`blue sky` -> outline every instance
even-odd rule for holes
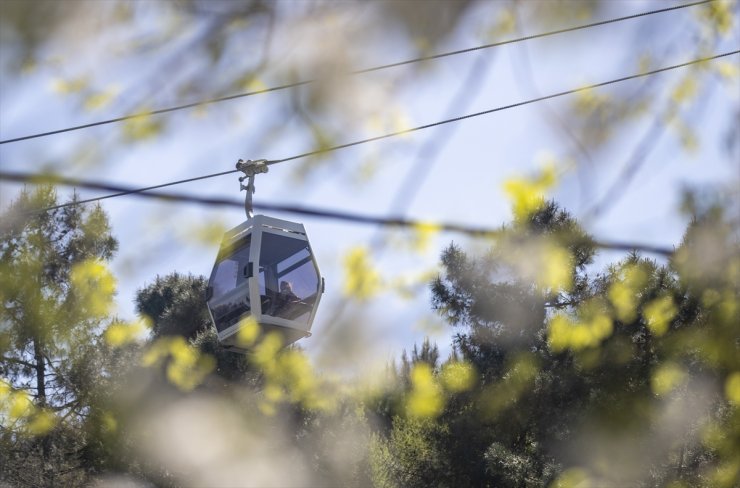
[[[328,125],[341,128],[336,143],[352,141],[405,126],[417,126],[444,118],[448,105],[479,55],[490,58],[479,89],[464,114],[635,73],[644,54],[650,54],[655,68],[696,58],[697,28],[691,8],[526,43],[526,53],[516,44],[341,80],[327,96],[332,108],[323,114]],[[654,103],[646,114],[623,126],[614,124],[615,138],[592,153],[588,164],[561,129],[551,123],[546,109],[564,119],[574,103],[574,96],[513,109],[461,122],[433,165],[407,215],[412,218],[496,227],[510,220],[510,206],[501,186],[507,178],[532,174],[548,156],[554,158],[563,174],[552,197],[578,217],[611,185],[672,90],[688,71],[684,69],[659,75],[652,90]],[[173,114],[167,131],[153,140],[122,144],[118,127],[107,126],[0,146],[0,165],[3,170],[36,171],[49,168],[62,175],[142,186],[232,169],[237,159],[282,158],[313,149],[301,125],[283,113],[288,92],[277,92]],[[699,93],[680,110],[700,144],[693,153],[685,150],[674,129],[664,130],[624,194],[597,218],[584,223],[597,238],[669,246],[679,244],[687,219],[679,210],[681,191],[686,185],[737,188],[740,177],[737,146],[732,154],[722,147],[728,129],[736,129],[740,88],[711,71],[699,73]],[[111,47],[160,29],[156,12],[136,23],[140,32],[111,31],[93,42],[75,43],[67,31],[43,48],[49,63],[19,77],[3,69],[0,81],[0,138],[6,138],[83,123],[128,112],[126,96],[139,78],[152,71],[202,26],[197,22],[185,34],[141,57],[119,60],[109,56]],[[342,257],[352,247],[367,245],[376,230],[366,226],[285,215],[275,217],[304,221],[328,286],[313,327],[313,336],[301,344],[319,356],[339,343],[337,327],[353,333],[363,358],[385,361],[431,334],[446,353],[450,336],[430,310],[429,293],[423,283],[412,301],[387,291],[368,303],[352,303],[331,333],[325,332],[335,306],[344,300]],[[232,228],[244,219],[242,210],[166,203],[136,198],[117,198],[103,202],[121,246],[112,266],[119,279],[118,307],[120,316],[132,319],[134,290],[171,271],[209,275],[218,246],[192,237],[213,221]],[[301,182],[295,181],[298,161],[272,166],[268,175],[258,175],[255,202],[304,205],[384,216],[421,145],[450,126],[333,152]],[[360,29],[379,20],[373,11],[344,9],[334,19],[316,18],[300,23],[288,15],[276,29],[270,58],[279,67],[259,79],[266,87],[281,83],[279,66],[306,63],[339,40],[357,68],[414,57],[413,47],[391,28]],[[412,250],[408,232],[394,231],[393,247],[374,263],[385,280],[417,275],[436,266],[440,251],[452,240],[475,252],[486,245],[457,235],[439,234],[422,254]],[[487,41],[481,34],[496,23],[502,4],[491,2],[478,5],[434,51],[461,49]],[[98,84],[123,94],[110,108],[85,113],[75,95],[61,96],[51,88],[55,80],[72,78],[84,72]],[[207,196],[242,197],[235,174],[183,185],[176,190]],[[545,25],[532,14],[542,3],[524,2],[521,30],[532,33],[585,22],[574,15]],[[666,2],[628,1],[608,3],[595,14],[598,20],[663,7]],[[214,80],[255,53],[257,44],[246,42],[213,71]],[[153,108],[181,102],[166,80],[147,100]],[[738,49],[738,26],[714,45],[714,52]],[[641,79],[597,91],[609,95],[639,90],[647,80]],[[19,185],[1,183],[0,208],[6,208],[19,192]],[[540,93],[533,92],[522,73],[526,54]],[[618,258],[619,253],[601,253],[597,267]],[[203,68],[190,60],[178,77]],[[264,134],[266,126],[282,125],[281,135]],[[359,177],[368,167],[374,170],[369,180]],[[581,164],[574,170],[567,162],[575,156]],[[724,60],[738,66],[738,55]],[[92,141],[100,145],[87,155]],[[97,193],[80,190],[83,198]]]

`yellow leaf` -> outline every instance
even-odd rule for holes
[[[636,319],[636,311],[639,300],[638,295],[647,282],[648,277],[645,271],[641,267],[634,265],[627,265],[620,270],[615,281],[609,288],[607,294],[610,301],[615,310],[617,319],[625,323],[630,323]]]
[[[734,404],[736,406],[740,407],[740,372],[735,372],[729,375],[725,383],[725,395],[730,403]]]
[[[102,109],[109,105],[115,98],[117,96],[118,90],[114,88],[103,91],[94,93],[87,96],[83,104],[83,106],[86,110],[91,111]]]
[[[43,435],[51,431],[55,427],[59,420],[57,416],[53,412],[46,410],[41,410],[35,414],[28,424],[28,430],[33,435]]]
[[[677,314],[677,310],[674,304],[672,297],[668,296],[664,296],[656,299],[647,304],[644,308],[643,313],[646,319],[648,327],[655,336],[663,336],[667,331],[670,323]]]
[[[425,363],[417,363],[413,368],[410,375],[411,385],[411,390],[406,400],[406,412],[410,417],[423,418],[436,418],[442,411],[444,407],[444,399],[440,388],[434,378],[431,367]]]
[[[677,104],[680,104],[688,101],[695,96],[698,88],[697,82],[693,76],[690,75],[683,78],[683,79],[674,89],[671,95],[672,100]]]
[[[136,341],[151,325],[147,323],[151,319],[145,318],[138,321],[129,323],[116,323],[109,326],[104,333],[103,336],[108,345],[112,347],[121,347]]]
[[[104,431],[112,433],[116,432],[118,429],[118,422],[111,412],[104,412],[101,419],[102,426]]]
[[[189,227],[186,234],[182,237],[192,238],[195,242],[209,246],[214,245],[218,245],[222,240],[227,229],[225,223],[219,220],[210,220],[208,222]]]
[[[11,419],[17,419],[27,417],[33,414],[35,408],[29,396],[25,391],[18,390],[11,393],[8,400],[9,405],[8,414]]]
[[[161,122],[155,121],[152,115],[146,114],[147,110],[140,110],[141,115],[136,116],[123,122],[122,129],[124,135],[127,139],[132,141],[149,139],[158,135],[161,131],[163,126]]]
[[[608,95],[596,92],[592,87],[587,89],[579,90],[575,95],[575,110],[581,114],[586,115],[608,106],[611,100]]]
[[[653,373],[651,377],[651,390],[657,395],[661,396],[670,392],[674,389],[686,379],[686,372],[682,367],[675,363],[668,363],[659,366]]]
[[[707,4],[699,11],[701,16],[707,20],[721,35],[726,36],[732,32],[732,28],[734,24],[734,18],[732,8],[733,2],[726,0],[719,0]]]
[[[152,367],[158,364],[169,355],[169,349],[170,337],[163,337],[156,340],[152,343],[149,346],[142,356],[141,361],[142,366],[147,367]]]
[[[254,345],[260,334],[260,329],[259,325],[254,318],[250,316],[241,320],[237,332],[236,340],[239,347],[248,348]]]
[[[70,280],[81,304],[88,313],[94,317],[103,317],[109,315],[114,305],[114,297],[116,290],[116,280],[106,265],[100,260],[93,259],[84,261],[73,266],[70,273]]]
[[[538,285],[552,290],[565,291],[570,291],[573,284],[573,258],[568,250],[558,246],[552,245],[547,245],[542,255],[540,271],[537,276]]]
[[[345,273],[344,286],[344,292],[347,296],[356,298],[360,300],[366,300],[371,298],[379,292],[381,287],[381,279],[379,273],[371,266],[369,253],[366,247],[355,247],[348,252],[344,258],[344,269]]]
[[[66,95],[79,92],[88,87],[88,79],[84,77],[74,79],[68,79],[56,78],[51,81],[51,87],[54,92],[62,95]]]
[[[270,363],[274,363],[276,357],[279,351],[283,347],[283,342],[279,335],[275,333],[270,333],[255,347],[254,352],[251,357],[251,360],[256,364],[266,369]]]
[[[262,91],[266,89],[267,87],[264,82],[254,76],[250,76],[246,78],[241,82],[241,88],[248,92]]]
[[[427,222],[419,222],[414,227],[414,237],[413,248],[418,252],[424,252],[428,249],[433,238],[439,233],[441,228],[438,224]]]
[[[453,392],[459,392],[466,391],[473,387],[476,381],[475,369],[471,364],[464,362],[451,362],[444,365],[440,374],[442,383],[446,390]]]
[[[514,13],[511,9],[504,9],[499,12],[496,21],[490,29],[488,34],[490,39],[496,39],[514,32],[516,28],[516,17]]]
[[[740,69],[736,64],[729,62],[723,61],[716,63],[716,69],[719,74],[728,81],[735,81],[740,75]]]
[[[593,486],[591,480],[590,480],[586,471],[579,468],[570,468],[563,472],[552,484],[552,488],[587,488]]]
[[[579,351],[598,346],[613,333],[613,323],[611,318],[597,309],[595,305],[584,304],[582,307],[583,319],[575,320],[562,313],[554,315],[548,325],[548,344],[551,350],[556,353],[569,349],[573,351]]]
[[[511,201],[514,214],[518,219],[525,219],[530,215],[540,209],[545,204],[545,193],[555,185],[557,180],[555,165],[551,163],[546,165],[536,177],[532,178],[511,178],[505,181],[503,185],[503,189]]]

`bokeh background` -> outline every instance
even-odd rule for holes
[[[238,159],[281,159],[739,49],[738,2],[721,0],[540,38],[359,74],[353,71],[679,5],[663,1],[275,1],[86,1],[0,0],[0,168],[1,172],[53,175],[138,188],[232,169]],[[270,215],[304,223],[327,287],[309,338],[302,340],[294,360],[344,385],[399,364],[428,339],[441,360],[452,354],[457,332],[432,305],[431,281],[445,271],[439,257],[451,242],[472,256],[486,254],[492,239],[439,231],[437,223],[496,229],[535,212],[528,199],[551,198],[599,242],[625,244],[624,249],[600,249],[582,271],[593,276],[642,247],[679,248],[689,223],[717,207],[732,221],[730,234],[736,238],[740,184],[740,68],[737,54],[711,61],[275,165],[256,179],[255,204],[291,205],[383,217],[402,217],[425,223],[409,228],[369,225],[281,212]],[[111,463],[72,484],[124,473],[116,482],[223,486],[340,484],[359,479],[381,485],[412,484],[407,478],[352,478],[354,470],[375,430],[356,419],[336,437],[353,449],[329,449],[338,469],[317,475],[305,451],[281,452],[296,431],[291,422],[275,423],[267,433],[235,407],[241,396],[270,394],[264,390],[192,397],[177,403],[169,392],[133,419],[127,432],[145,432],[168,445],[130,440],[125,450],[142,449],[157,467]],[[116,291],[105,320],[130,324],[140,319],[136,293],[173,273],[209,276],[223,232],[245,220],[242,208],[142,198],[133,194],[100,201],[119,247],[108,263]],[[301,86],[20,141],[8,140],[113,118],[305,81]],[[203,197],[244,198],[234,173],[165,189]],[[24,184],[0,178],[0,208],[15,220]],[[58,202],[102,196],[107,192],[61,185],[55,190]],[[582,483],[584,474],[560,468],[535,480]],[[583,443],[600,444],[606,434],[597,428],[582,430]],[[152,335],[143,328],[127,347],[149,348]],[[20,372],[13,382],[6,370],[9,388],[23,390],[29,373]],[[669,264],[667,255],[642,252],[658,266]],[[170,403],[175,412],[163,419],[156,406]],[[517,254],[516,260],[536,262],[534,251]],[[168,453],[182,427],[182,449]],[[280,471],[285,459],[301,459],[287,472]],[[523,273],[536,281],[543,265]],[[155,347],[148,366],[159,364]],[[639,468],[634,479],[649,479]],[[234,449],[248,454],[231,459]],[[224,439],[204,434],[219,431]]]

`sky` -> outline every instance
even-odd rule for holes
[[[587,210],[611,188],[687,69],[683,69],[595,91],[608,96],[639,92],[646,83],[655,83],[653,105],[623,128],[606,120],[600,125],[619,134],[585,158],[557,120],[565,120],[578,99],[572,96],[529,105],[335,152],[307,170],[300,160],[273,165],[268,174],[257,176],[255,203],[301,205],[380,216],[392,214],[391,205],[423,145],[454,132],[435,158],[421,159],[426,175],[405,216],[417,219],[495,228],[511,220],[511,207],[502,186],[508,178],[532,175],[548,161],[555,161],[561,177],[551,196],[580,219],[595,238],[671,247],[679,244],[688,218],[679,210],[684,187],[737,189],[740,178],[739,148],[725,149],[728,130],[738,130],[740,85],[711,72],[699,72],[699,93],[679,113],[693,130],[699,147],[689,152],[672,126],[650,138],[650,152],[629,183],[596,217],[588,218]],[[649,54],[653,68],[694,59],[699,32],[692,8],[358,76],[326,80],[330,106],[319,118],[333,129],[341,143],[491,108],[635,73]],[[0,146],[0,168],[4,171],[52,170],[62,175],[138,187],[232,169],[237,159],[280,159],[314,149],[301,122],[284,110],[291,93],[273,92],[173,114],[164,133],[148,141],[124,142],[119,128],[110,125]],[[155,5],[135,22],[136,30],[112,28],[89,42],[80,26],[51,31],[38,67],[19,76],[8,71],[8,62],[0,57],[0,140],[130,113],[140,79],[148,79],[153,92],[144,98],[154,108],[183,102],[175,87],[204,66],[186,56],[172,75],[160,72],[175,51],[195,49],[187,44],[209,25],[205,17],[144,55],[114,57],[111,53],[133,41],[144,41],[167,30]],[[446,355],[452,331],[431,311],[429,287],[421,281],[410,299],[389,289],[367,302],[352,301],[336,323],[330,323],[338,306],[348,300],[343,291],[343,256],[358,246],[368,246],[377,231],[374,227],[278,213],[277,218],[304,222],[327,287],[309,337],[299,344],[329,365],[333,347],[346,347],[342,333],[353,334],[358,362],[391,360],[429,335]],[[245,220],[243,210],[122,197],[103,201],[120,248],[111,265],[119,281],[118,315],[134,319],[134,293],[158,276],[173,272],[209,275],[219,244],[201,236],[214,222],[228,229]],[[281,84],[281,66],[292,66],[304,79],[330,46],[348,56],[354,69],[408,59],[418,54],[393,25],[374,25],[383,20],[371,7],[343,3],[338,15],[301,18],[290,13],[299,4],[281,1],[266,72],[259,82],[265,86]],[[388,250],[372,262],[387,284],[434,272],[441,250],[452,241],[475,253],[488,244],[452,234],[437,234],[420,250],[409,232],[391,231]],[[544,3],[523,2],[519,29],[527,34],[664,7],[665,1],[608,2],[589,19],[580,18],[578,10],[544,24],[535,14]],[[456,29],[432,49],[437,53],[486,43],[485,33],[500,22],[501,2],[484,2],[466,13]],[[117,94],[113,103],[94,112],[83,110],[79,96],[58,94],[59,82],[82,74]],[[242,198],[236,174],[176,186],[176,190],[203,196]],[[228,49],[212,75],[214,84],[257,56],[261,44],[246,36],[243,43]],[[736,26],[713,46],[713,53],[738,49],[740,37]],[[0,182],[0,211],[17,196],[21,185]],[[623,254],[603,251],[592,266],[595,271]],[[486,65],[475,77],[476,91],[464,82],[476,62]],[[467,106],[448,106],[467,89]],[[92,8],[80,25],[94,22],[98,11]],[[8,57],[13,44],[3,45],[0,55]],[[78,190],[83,199],[100,193]],[[738,67],[738,55],[723,60]],[[295,176],[298,170],[307,171],[303,182]],[[502,38],[519,36],[515,30]]]

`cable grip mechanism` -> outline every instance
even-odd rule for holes
[[[245,210],[247,218],[250,219],[253,217],[253,209],[252,198],[255,191],[255,187],[254,182],[256,174],[264,173],[268,172],[267,160],[263,159],[245,161],[240,158],[236,164],[236,170],[244,173],[244,176],[239,177],[240,191],[245,190],[247,193],[245,199]],[[248,181],[246,187],[243,182],[246,178]]]

